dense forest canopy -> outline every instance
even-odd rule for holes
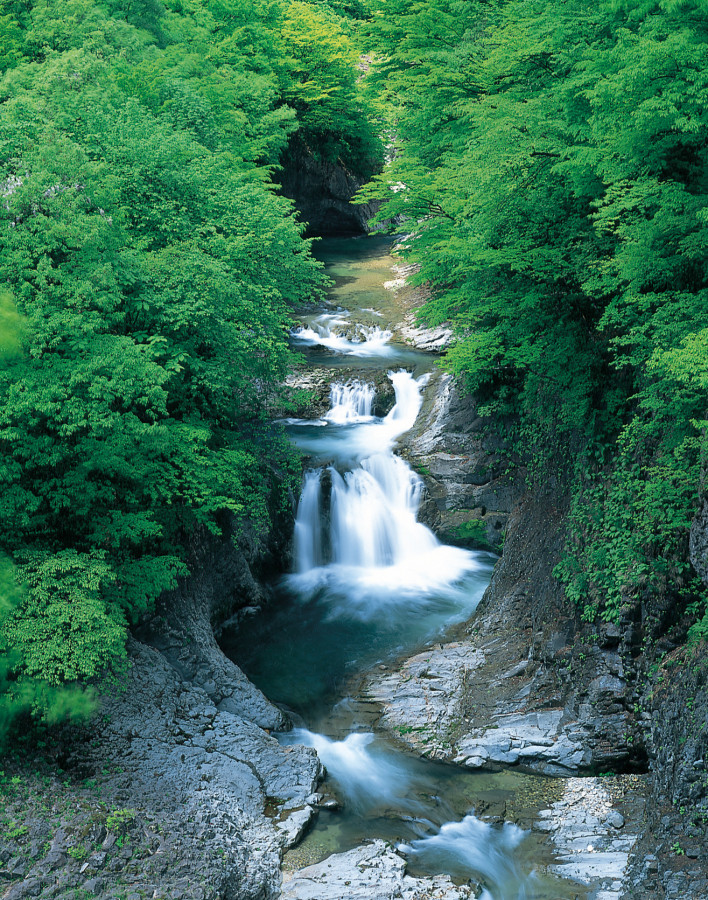
[[[693,637],[708,633],[705,595],[688,562],[688,527],[698,507],[705,448],[708,366],[708,9],[704,0],[613,0],[592,4],[563,0],[376,0],[369,38],[381,57],[376,78],[393,106],[397,149],[393,163],[368,192],[385,201],[380,217],[402,216],[409,231],[407,255],[420,265],[418,280],[434,289],[423,316],[431,324],[451,320],[458,335],[444,362],[497,415],[511,414],[520,424],[516,444],[539,479],[556,475],[551,458],[572,474],[572,525],[565,557],[556,572],[587,617],[618,618],[625,604],[649,590],[665,591],[694,618]]]
[[[40,708],[57,710],[65,683],[89,684],[121,669],[127,630],[186,569],[188,541],[201,531],[219,532],[228,518],[266,525],[273,498],[298,472],[283,441],[269,424],[269,408],[292,358],[287,343],[289,309],[320,292],[324,280],[290,204],[273,189],[273,175],[290,136],[297,131],[315,156],[339,159],[355,170],[379,145],[362,107],[349,9],[278,0],[0,0],[0,526],[3,682],[9,706],[31,694]],[[8,556],[18,569],[12,579]]]

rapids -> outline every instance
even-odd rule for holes
[[[581,895],[580,891],[562,895],[559,879],[538,878],[534,870],[541,851],[538,839],[511,822],[494,825],[475,816],[475,805],[483,795],[504,804],[517,788],[537,784],[539,779],[520,773],[474,773],[413,757],[397,748],[373,727],[371,718],[348,692],[356,692],[356,674],[423,649],[473,613],[488,583],[494,561],[491,554],[443,545],[418,517],[424,482],[396,451],[398,441],[415,424],[429,379],[430,355],[395,345],[383,311],[390,316],[390,297],[383,287],[391,259],[351,241],[357,255],[353,270],[339,263],[329,269],[338,276],[331,298],[349,308],[307,315],[292,335],[294,345],[327,352],[326,365],[354,357],[360,373],[375,365],[388,374],[395,392],[395,405],[385,417],[374,417],[375,387],[360,374],[332,379],[329,410],[318,420],[285,420],[290,437],[308,459],[295,519],[293,571],[275,586],[276,599],[264,613],[247,620],[222,640],[223,647],[270,699],[282,705],[301,726],[276,736],[282,744],[302,743],[315,748],[328,772],[327,786],[343,804],[340,813],[321,812],[318,823],[301,846],[306,859],[322,858],[377,836],[391,841],[407,859],[410,870],[422,874],[448,873],[459,882],[471,879],[482,884],[482,900],[532,900]],[[371,316],[384,318],[371,325]]]

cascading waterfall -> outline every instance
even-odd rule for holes
[[[331,408],[324,416],[325,421],[335,424],[353,424],[371,420],[371,414],[375,391],[373,384],[356,380],[343,383],[331,384],[330,395]]]
[[[331,465],[308,471],[296,518],[295,551],[297,574],[289,579],[290,588],[307,597],[326,584],[330,589],[331,613],[367,619],[389,614],[392,606],[402,603],[422,605],[455,595],[458,583],[467,575],[482,568],[478,554],[441,544],[427,526],[416,520],[424,483],[408,464],[393,452],[396,440],[414,425],[422,402],[421,389],[428,376],[415,380],[408,371],[389,372],[396,396],[394,408],[382,419],[372,418],[373,386],[357,381],[331,386],[331,408],[322,419],[329,425],[315,434],[298,434],[298,426],[290,426],[295,443]],[[329,492],[323,489],[324,471],[329,474]]]
[[[468,620],[488,584],[493,562],[489,554],[441,545],[433,533],[417,520],[422,490],[421,478],[394,452],[397,439],[415,424],[422,402],[421,393],[428,377],[415,378],[407,371],[389,372],[397,398],[387,417],[374,416],[374,386],[357,378],[331,384],[329,412],[315,420],[284,420],[293,442],[312,459],[312,469],[305,474],[295,528],[296,571],[275,587],[275,601],[267,613],[240,622],[233,656],[269,697],[303,718],[310,726],[275,735],[282,744],[301,743],[314,747],[328,770],[329,786],[344,804],[335,815],[322,811],[303,848],[308,859],[346,850],[374,836],[393,842],[408,860],[412,874],[448,873],[461,882],[471,878],[482,882],[482,900],[539,900],[552,896],[531,870],[534,838],[513,824],[493,825],[474,816],[474,808],[490,774],[475,788],[479,776],[403,753],[379,732],[371,732],[370,707],[344,695],[356,673],[416,652],[445,635],[451,625]],[[384,328],[352,323],[358,308],[367,320],[391,302],[383,284],[390,261],[381,270],[381,286],[372,290],[370,271],[360,280],[346,258],[346,306],[306,316],[303,327],[291,335],[307,356],[312,352],[318,365],[350,368],[355,358],[357,372],[381,371],[399,364],[427,372],[431,356],[390,342],[391,333]],[[360,257],[369,240],[356,243],[355,256]]]
[[[395,405],[385,418],[372,417],[374,386],[357,380],[331,385],[329,411],[318,422],[289,422],[292,439],[321,464],[305,474],[295,527],[296,574],[287,579],[289,587],[305,602],[326,603],[329,620],[343,618],[394,632],[414,617],[428,624],[423,633],[429,634],[436,621],[444,626],[470,615],[481,593],[470,580],[476,571],[489,569],[479,554],[441,544],[431,530],[417,520],[423,487],[422,479],[394,451],[396,440],[414,425],[422,403],[421,390],[428,376],[416,380],[408,371],[389,372],[396,396]],[[453,811],[421,800],[425,788],[403,757],[379,746],[373,733],[355,732],[338,741],[302,728],[280,736],[282,743],[302,742],[316,749],[350,810],[363,817],[375,817],[392,808],[405,818],[413,839],[399,848],[407,857],[432,870],[483,874],[486,886],[484,900],[523,900],[526,896],[524,878],[514,860],[513,850],[526,833],[512,824],[496,830],[470,813],[460,822],[452,820]]]
[[[284,745],[299,743],[315,748],[330,776],[336,780],[340,794],[350,808],[363,817],[377,817],[394,808],[404,817],[413,838],[397,847],[410,861],[431,871],[444,871],[463,880],[472,872],[483,878],[485,886],[479,900],[528,900],[527,886],[533,885],[533,876],[524,875],[514,857],[514,852],[526,836],[526,831],[508,822],[498,829],[469,813],[460,821],[451,820],[455,813],[442,799],[428,797],[429,785],[419,771],[413,770],[407,758],[377,743],[372,732],[356,732],[339,741],[299,727],[279,737]]]
[[[319,469],[306,473],[298,509],[298,515],[295,523],[294,542],[298,571],[306,572],[323,564],[321,516],[320,509],[320,474]]]

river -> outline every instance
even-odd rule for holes
[[[556,791],[552,780],[515,771],[475,773],[413,756],[375,726],[378,710],[357,697],[357,677],[443,639],[451,628],[471,617],[488,583],[495,560],[489,553],[444,545],[416,518],[424,483],[396,452],[397,440],[415,424],[435,357],[395,342],[393,329],[402,316],[393,292],[383,286],[391,277],[390,243],[381,237],[322,241],[319,251],[334,282],[329,297],[331,307],[304,312],[292,340],[314,364],[332,369],[329,409],[316,419],[286,421],[289,435],[308,458],[294,531],[294,570],[274,586],[274,603],[221,638],[224,649],[269,698],[287,710],[298,727],[278,737],[283,744],[299,742],[315,748],[327,770],[326,790],[337,800],[337,809],[320,811],[317,823],[300,845],[286,856],[284,867],[298,868],[377,836],[394,843],[414,874],[448,873],[458,884],[470,879],[480,884],[483,900],[560,900],[584,896],[583,889],[546,873],[552,854],[544,839],[529,828],[537,811]],[[387,373],[395,393],[395,404],[385,415],[376,415],[372,372]]]

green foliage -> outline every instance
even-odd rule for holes
[[[483,520],[473,519],[455,526],[452,530],[452,536],[459,541],[468,542],[472,545],[486,549],[494,549],[490,543],[488,537],[488,526]]]
[[[135,811],[131,809],[116,809],[109,813],[106,819],[106,826],[109,831],[116,832],[121,836],[125,835],[135,823],[136,817]]]
[[[353,44],[333,9],[277,0],[133,0],[51,0],[31,5],[5,0],[0,8],[0,280],[0,547],[17,565],[27,589],[5,613],[2,629],[19,683],[41,683],[54,699],[45,708],[59,711],[62,683],[93,683],[122,670],[126,628],[151,609],[157,597],[186,573],[189,541],[198,533],[236,532],[245,519],[264,529],[296,476],[293,458],[268,418],[280,405],[280,385],[291,361],[287,340],[291,307],[316,295],[324,281],[290,205],[271,184],[271,172],[297,130],[333,157],[365,153]],[[319,43],[306,39],[311,25]]]
[[[416,280],[432,286],[432,298],[421,313],[427,323],[452,322],[457,336],[443,363],[480,397],[485,410],[518,417],[519,451],[547,460],[565,445],[577,459],[571,532],[558,575],[587,617],[617,618],[624,604],[648,591],[667,591],[705,624],[708,609],[688,566],[688,529],[698,504],[705,447],[708,304],[707,149],[703,137],[708,121],[708,32],[702,3],[603,2],[592,5],[557,0],[444,3],[440,0],[380,0],[374,4],[369,39],[382,55],[374,78],[395,107],[399,148],[392,164],[363,195],[384,200],[380,218],[405,217],[407,256],[421,267]]]
[[[286,59],[287,78],[284,84],[284,96],[297,111],[301,124],[300,137],[318,156],[328,162],[342,161],[356,172],[368,173],[381,155],[380,141],[363,110],[363,102],[356,69],[358,51],[339,20],[326,5],[292,1],[287,6],[281,32]]]
[[[24,672],[21,653],[7,637],[8,625],[22,607],[25,592],[18,585],[15,569],[6,558],[0,557],[0,749],[4,746],[15,719],[23,713],[31,713],[51,724],[70,718],[86,718],[95,708],[93,693],[74,687],[57,687],[44,678],[28,677]]]
[[[10,293],[0,293],[0,370],[12,360],[18,357],[21,353],[24,327],[23,319],[19,314]]]

